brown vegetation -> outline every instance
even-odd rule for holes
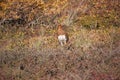
[[[0,0],[0,80],[120,80],[120,22],[120,13],[119,15],[120,7],[120,0],[17,0],[19,1],[13,0]],[[55,38],[59,24],[65,25],[65,32],[67,32],[69,36],[69,42],[64,46],[60,46],[56,37]],[[61,35],[61,30],[60,33]]]

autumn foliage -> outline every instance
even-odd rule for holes
[[[0,0],[0,80],[120,80],[120,0]],[[58,35],[65,34],[67,33],[69,39],[66,37],[68,41],[64,46],[59,46]],[[59,25],[63,26],[63,28],[58,28]],[[65,38],[64,36],[61,37]]]
[[[12,0],[1,0],[0,5],[1,3],[0,10],[0,14],[1,24],[12,25],[28,25],[26,26],[33,25],[42,25],[51,27],[55,26],[55,24],[61,23],[65,25],[76,24],[90,27],[95,25],[96,22],[100,24],[98,25],[101,27],[116,26],[118,27],[120,23],[119,22],[119,16],[120,18],[119,11],[120,4],[119,0],[83,0],[59,0],[55,1],[49,0],[18,0],[20,1]]]

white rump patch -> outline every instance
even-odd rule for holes
[[[66,41],[67,39],[65,35],[59,35],[58,38],[59,41]]]

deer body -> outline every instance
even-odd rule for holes
[[[65,45],[67,43],[68,39],[68,37],[66,33],[63,29],[61,25],[59,25],[58,28],[58,40],[61,46]]]

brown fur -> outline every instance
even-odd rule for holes
[[[68,43],[69,38],[68,35],[63,28],[63,26],[62,25],[58,25],[57,33],[58,37],[60,35],[65,35],[67,39],[66,43],[67,41]]]
[[[66,35],[65,31],[64,31],[62,26],[60,24],[58,27],[58,33],[57,31],[58,35]]]

